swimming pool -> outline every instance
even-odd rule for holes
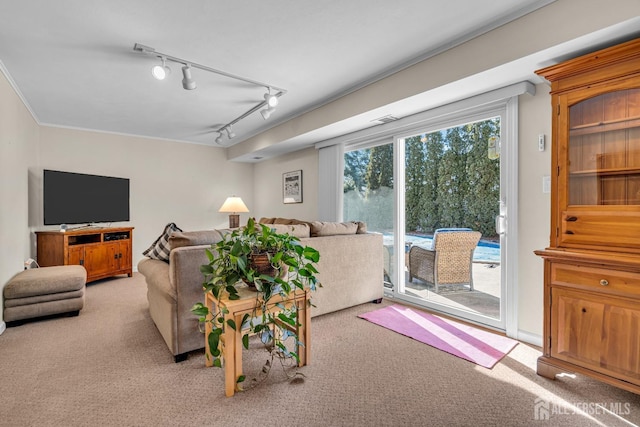
[[[492,241],[480,240],[474,252],[473,258],[473,262],[500,263],[500,244]],[[415,245],[430,249],[432,246],[432,236],[405,235],[405,243]],[[391,246],[393,245],[393,235],[389,234],[383,233],[383,240],[384,245]],[[407,246],[406,250],[408,251],[409,245]]]

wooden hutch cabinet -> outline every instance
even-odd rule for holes
[[[550,378],[561,372],[576,372],[640,394],[640,38],[535,72],[551,82],[552,110],[552,178],[550,247],[534,252],[544,258],[544,323],[543,354],[537,361],[537,374]]]
[[[37,262],[41,267],[60,265],[83,265],[87,271],[87,282],[93,281],[121,274],[132,276],[132,228],[128,227],[117,228],[93,228],[77,230],[70,230],[65,232],[55,231],[48,231],[36,232],[37,238]]]

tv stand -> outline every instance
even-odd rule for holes
[[[41,267],[61,265],[83,265],[87,271],[87,282],[93,281],[122,274],[132,275],[132,237],[133,227],[91,228],[82,227],[71,230],[61,231],[40,231],[35,233],[37,237],[37,262]]]

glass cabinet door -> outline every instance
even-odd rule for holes
[[[559,122],[566,127],[560,135],[559,154],[558,217],[557,246],[592,249],[611,250],[621,247],[631,248],[635,251],[640,250],[640,79],[636,79],[624,88],[603,93],[595,88],[590,90],[593,96],[585,98],[578,93],[563,95],[559,97],[560,107]]]
[[[568,206],[593,205],[640,205],[640,89],[628,89],[603,94],[580,102],[569,107],[568,164]]]

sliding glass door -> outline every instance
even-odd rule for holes
[[[504,188],[508,181],[501,165],[505,158],[504,109],[495,109],[464,117],[465,121],[455,118],[369,145],[345,148],[343,220],[361,220],[366,222],[370,231],[382,233],[384,237],[384,277],[387,296],[506,331],[506,282],[505,278],[506,242],[506,198]]]
[[[451,314],[503,329],[504,310],[501,268],[501,239],[496,227],[496,220],[500,215],[500,115],[471,122],[402,137],[397,142],[404,150],[403,230],[405,251],[404,276],[397,289],[397,297]]]

